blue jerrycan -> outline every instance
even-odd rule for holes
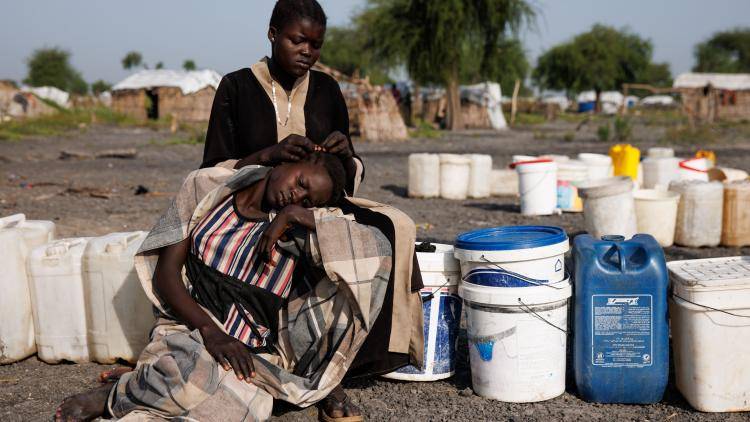
[[[586,401],[604,403],[653,403],[661,400],[668,381],[669,353],[667,296],[668,276],[663,250],[651,235],[639,234],[626,241],[623,236],[603,236],[600,241],[587,234],[575,237],[573,254],[575,262],[574,369],[579,395]]]

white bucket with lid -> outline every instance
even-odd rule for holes
[[[408,197],[429,198],[438,197],[440,194],[440,158],[437,154],[418,153],[420,154],[410,154],[408,160]]]
[[[24,214],[17,214],[0,218],[0,267],[3,273],[0,279],[0,364],[11,363],[25,358],[34,354],[36,350],[31,300],[26,263],[29,252],[35,247],[46,243],[54,238],[55,226],[53,222],[49,221],[27,220]]]
[[[586,230],[595,238],[600,238],[605,235],[619,235],[629,238],[636,234],[637,228],[633,195],[634,183],[628,176],[621,176],[594,180],[578,184],[578,191],[583,200],[584,216]]]
[[[30,254],[27,262],[29,270],[38,358],[47,363],[57,363],[63,360],[80,363],[88,361],[89,357],[86,322],[86,307],[84,297],[81,265],[83,253],[90,238],[73,238],[60,240],[35,248]]]
[[[425,347],[424,354],[424,365],[421,369],[410,365],[382,376],[386,378],[408,381],[433,381],[450,377],[454,374],[456,361],[456,345],[460,326],[462,303],[457,293],[460,276],[459,262],[454,256],[453,246],[442,244],[431,244],[436,247],[435,252],[416,252],[424,287],[421,292],[423,302]]]
[[[578,156],[578,160],[584,162],[587,166],[589,171],[588,180],[595,180],[609,177],[613,175],[613,166],[612,159],[609,155],[590,153],[580,153]]]
[[[750,256],[714,258],[696,260],[674,261],[668,263],[673,292],[670,302],[670,314],[676,385],[691,406],[702,412],[729,412],[750,411],[750,300]]]
[[[554,214],[557,209],[557,164],[551,160],[547,159],[538,159],[538,160],[515,162],[512,165],[518,173],[521,215],[549,215]]]
[[[114,233],[91,239],[83,255],[83,270],[84,292],[86,303],[87,327],[91,359],[100,363],[113,363],[119,359],[129,362],[135,363],[144,347],[148,344],[149,336],[154,320],[152,304],[144,292],[134,266],[134,256],[148,233],[140,231],[125,233]]]
[[[571,287],[567,278],[561,282],[531,287],[493,287],[462,282],[459,288],[459,295],[463,298],[466,311],[467,331],[473,390],[480,396],[507,402],[535,402],[551,399],[564,393],[565,387],[568,299],[571,295]]]
[[[442,198],[446,199],[463,200],[467,198],[471,169],[471,160],[465,156],[456,154],[440,154],[440,193]]]
[[[671,246],[674,242],[676,219],[680,194],[675,192],[650,189],[643,189],[634,192],[635,208],[637,223],[637,229],[638,233],[643,233],[652,235],[662,247],[666,247]]]

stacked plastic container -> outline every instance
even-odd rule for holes
[[[35,353],[36,349],[32,306],[26,262],[31,249],[51,241],[55,236],[55,225],[52,221],[26,220],[25,214],[16,214],[11,216],[0,218],[0,267],[3,271],[2,282],[2,292],[0,296],[0,352],[0,364],[11,363],[25,358]]]
[[[691,247],[716,246],[720,243],[722,230],[723,198],[724,186],[719,182],[706,182],[695,180],[689,180],[670,183],[669,190],[680,194],[675,231],[675,244]]]
[[[704,412],[727,412],[750,411],[750,401],[748,397],[750,390],[750,257],[717,258],[683,261],[673,261],[668,264],[673,291],[670,307],[675,374],[677,388],[693,407]]]
[[[564,231],[558,227],[536,226],[510,226],[466,232],[457,237],[455,254],[461,263],[462,281],[458,289],[466,310],[467,332],[473,389],[478,395],[507,402],[532,402],[546,400],[559,396],[565,389],[566,344],[568,301],[571,294],[571,286],[565,272],[564,255],[569,248],[568,239]]]

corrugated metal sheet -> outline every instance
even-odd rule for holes
[[[750,74],[737,74],[715,73],[686,73],[679,75],[674,81],[673,88],[702,88],[710,84],[713,88],[731,90],[750,90]]]

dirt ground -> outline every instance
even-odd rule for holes
[[[171,134],[144,129],[108,127],[94,127],[67,136],[0,143],[0,215],[24,212],[28,218],[55,220],[60,237],[102,235],[114,231],[148,230],[176,192],[184,175],[199,164],[203,146],[175,143]],[[459,233],[476,228],[515,224],[541,224],[561,226],[571,233],[583,230],[583,217],[577,214],[525,218],[519,214],[517,198],[509,197],[462,201],[410,199],[406,197],[407,155],[413,152],[479,152],[493,155],[495,167],[507,165],[512,154],[532,154],[553,153],[574,155],[583,151],[605,153],[610,145],[596,141],[592,130],[577,132],[573,141],[562,138],[576,126],[560,122],[537,129],[509,131],[501,133],[471,132],[447,135],[441,139],[414,139],[400,143],[356,143],[357,152],[364,157],[367,174],[360,196],[391,204],[407,212],[417,222],[419,239],[451,243]],[[457,375],[447,380],[428,383],[394,382],[378,378],[345,382],[347,390],[369,420],[507,420],[549,421],[610,420],[727,420],[731,421],[750,420],[750,414],[704,414],[692,410],[671,382],[661,403],[644,406],[588,404],[577,397],[574,383],[569,376],[566,394],[549,401],[530,404],[511,404],[481,398],[472,392],[465,336],[461,336]],[[65,397],[94,386],[97,374],[110,366],[91,363],[48,365],[32,357],[22,362],[0,367],[0,421],[26,421],[49,420],[57,404]],[[744,142],[712,145],[722,165],[750,170],[750,143],[749,139]],[[138,155],[133,159],[103,159],[59,160],[60,150],[94,152],[112,148],[137,148]],[[666,250],[668,260],[717,256],[750,255],[750,249],[712,248],[693,249],[673,247]],[[280,404],[274,409],[277,420],[316,420],[315,408],[300,410]],[[656,145],[660,135],[658,128],[636,128],[635,135],[642,147]],[[690,155],[701,145],[674,146],[678,155]],[[146,187],[150,193],[134,195],[139,184]]]

